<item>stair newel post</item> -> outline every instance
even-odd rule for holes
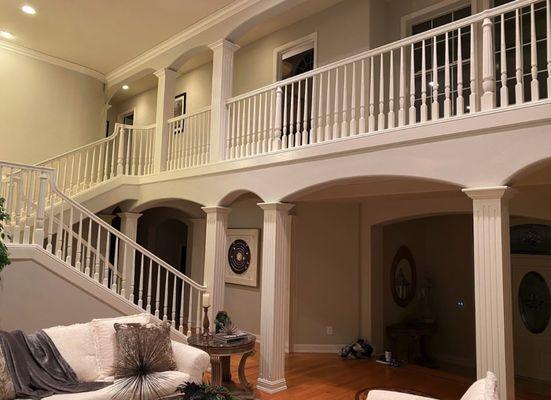
[[[279,85],[276,90],[276,98],[275,121],[275,128],[273,149],[277,150],[281,149],[282,141],[282,99],[283,101],[282,93],[282,89]]]
[[[493,28],[493,24],[490,18],[485,18],[482,25],[483,33],[483,48],[482,55],[483,61],[482,65],[483,69],[482,82],[481,111],[495,109],[495,68],[494,51]]]
[[[43,246],[44,238],[44,224],[45,218],[46,196],[47,180],[48,182],[49,173],[43,170],[40,174],[37,204],[36,219],[35,228],[33,238],[33,243],[38,245]]]
[[[117,160],[117,164],[116,175],[119,176],[124,174],[124,136],[125,130],[123,126],[120,126],[119,134],[118,149]]]

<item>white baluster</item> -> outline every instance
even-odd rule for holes
[[[381,130],[385,129],[385,123],[384,104],[385,100],[384,79],[384,54],[380,54],[380,60],[379,83],[379,110],[378,117],[377,130]]]
[[[300,146],[301,144],[301,134],[302,136],[301,125],[302,116],[301,112],[302,110],[301,97],[301,93],[302,81],[297,81],[299,82],[296,82],[298,90],[297,100],[297,104],[296,121],[294,132],[294,141],[293,146]]]
[[[306,78],[305,81],[305,93],[303,109],[303,114],[302,133],[301,144],[304,145],[308,144],[309,135],[308,132],[308,109],[309,95],[308,78]]]
[[[169,271],[165,269],[165,282],[164,293],[163,314],[163,321],[167,321],[168,319],[168,301],[169,281]]]
[[[291,88],[291,97],[289,111],[290,118],[289,127],[287,138],[287,143],[288,141],[287,147],[292,148],[290,147],[294,147],[294,144],[295,140],[294,140],[297,130],[295,126],[295,110],[294,97],[295,99],[294,92],[295,85],[296,84],[292,83],[290,84]]]
[[[332,140],[336,139],[340,137],[339,125],[338,121],[339,117],[339,107],[340,109],[339,102],[340,97],[339,90],[339,71],[338,66],[335,70],[335,76],[334,99],[334,110],[333,121]]]
[[[318,85],[318,101],[317,116],[318,120],[317,129],[316,142],[321,142],[324,140],[323,127],[323,72],[318,75],[319,76]]]
[[[325,125],[325,134],[324,141],[328,141],[331,140],[331,135],[330,116],[331,110],[330,112],[331,102],[330,103],[331,95],[331,72],[329,69],[327,72],[327,85],[326,92]]]
[[[281,148],[286,149],[288,146],[288,134],[290,131],[290,129],[287,116],[288,116],[288,85],[286,85],[285,87],[284,85],[283,106],[283,128],[281,140],[282,140],[282,144]]]
[[[269,106],[271,110],[271,95],[272,91],[268,92],[264,92],[264,107],[263,130],[263,137],[262,141],[261,152],[264,153],[268,152],[268,146],[269,140],[268,136],[269,132],[268,131],[268,108]],[[268,105],[268,102],[270,98],[270,105]]]
[[[426,69],[426,50],[425,39],[422,42],[422,56],[421,60],[422,64],[421,73],[421,91],[420,122],[426,122],[428,118],[427,94]]]
[[[343,79],[343,85],[342,106],[343,110],[342,111],[341,132],[340,136],[345,137],[349,135],[348,126],[348,117],[347,113],[348,109],[348,104],[347,81],[347,65],[344,65],[343,70],[344,68]]]
[[[275,118],[274,127],[274,136],[272,146],[274,150],[278,150],[282,148],[282,105],[283,99],[282,88],[278,86],[276,90]]]
[[[152,290],[152,283],[153,267],[153,263],[152,259],[150,259],[148,271],[148,280],[147,297],[146,312],[151,313]]]
[[[360,116],[358,126],[359,133],[366,133],[365,107],[365,93],[366,89],[365,82],[365,59],[361,59],[361,67],[360,90]]]
[[[256,94],[253,98],[252,120],[251,123],[252,129],[250,133],[251,137],[251,142],[250,155],[255,155],[256,153],[258,140],[257,117],[257,98]]]
[[[390,55],[390,59],[389,66],[390,70],[389,77],[389,101],[388,122],[388,128],[394,128],[395,126],[394,98],[394,53],[391,49]]]
[[[545,7],[546,15],[546,43],[547,65],[547,71],[548,75],[547,80],[547,94],[548,98],[551,98],[551,0],[546,0],[546,9]]]
[[[404,47],[400,47],[400,65],[399,97],[398,123],[400,127],[404,126],[406,122],[405,105],[405,98],[406,94],[405,81],[406,78],[404,54]]]
[[[456,110],[456,115],[462,115],[464,111],[463,83],[463,68],[462,49],[461,32],[461,28],[458,29],[457,46],[457,87]]]
[[[415,66],[414,53],[414,45],[412,42],[411,46],[410,65],[410,96],[409,119],[409,124],[411,125],[416,123],[416,119],[415,96],[415,69],[414,64]]]
[[[172,327],[176,329],[176,299],[177,285],[176,276],[173,275],[173,279],[172,280],[173,284],[172,291],[172,296],[171,313]]]
[[[433,55],[432,59],[433,63],[432,68],[432,96],[431,119],[436,121],[439,117],[438,88],[439,90],[438,75],[438,71],[437,48],[437,44],[436,37],[433,37]]]
[[[509,100],[508,90],[507,83],[507,68],[506,51],[505,28],[505,15],[501,13],[501,20],[500,29],[501,27],[500,36],[500,74],[501,78],[500,99],[500,104],[502,108],[508,106]]]
[[[477,111],[477,104],[478,100],[477,89],[477,75],[476,71],[477,67],[477,53],[475,37],[475,27],[473,23],[470,26],[470,85],[469,108],[471,114]]]
[[[450,72],[449,49],[449,40],[448,31],[445,34],[445,83],[444,92],[445,96],[444,103],[444,118],[449,118],[451,115],[451,97],[450,99],[451,93]]]
[[[374,55],[370,59],[370,72],[369,95],[369,105],[368,128],[368,132],[371,132],[375,130],[375,114],[374,116],[375,110],[374,99],[375,95],[374,82]]]
[[[535,5],[532,3],[530,6],[530,33],[531,63],[531,100],[535,101],[539,100],[539,92],[538,71],[537,48],[536,33],[535,10]]]
[[[481,99],[481,110],[489,110],[495,108],[495,67],[493,33],[493,25],[490,18],[485,18],[482,25],[483,31],[483,64],[482,89],[483,93]]]
[[[356,116],[356,93],[357,89],[356,84],[356,62],[352,62],[352,71],[351,94],[351,100],[350,131],[350,135],[353,136],[357,134],[356,123],[357,125]]]
[[[158,263],[157,266],[157,273],[156,292],[156,297],[155,295],[156,300],[155,315],[158,319],[160,315],[160,283],[161,277],[160,273],[161,267]]]
[[[105,287],[109,287],[109,273],[110,255],[110,251],[111,233],[108,231],[106,231],[106,241],[105,260],[104,267],[103,280],[103,284]]]
[[[101,227],[98,223],[97,229],[96,246],[97,246],[96,251],[96,259],[94,271],[94,275],[93,279],[97,282],[99,283],[100,281],[100,267],[101,245],[100,240],[101,242]],[[72,233],[72,226],[71,228],[70,227]]]

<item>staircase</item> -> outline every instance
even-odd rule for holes
[[[200,324],[202,295],[207,289],[191,279],[115,229],[69,197],[123,174],[146,174],[152,171],[152,145],[153,133],[150,128],[135,130],[131,127],[119,126],[114,135],[42,163],[55,168],[0,162],[0,196],[6,199],[5,206],[10,218],[6,228],[9,233],[8,247],[18,252],[24,247],[38,249],[54,257],[79,276],[102,286],[104,301],[125,302],[129,305],[128,310],[142,310],[171,323],[175,333],[189,336]]]

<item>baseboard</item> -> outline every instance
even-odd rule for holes
[[[336,354],[340,352],[340,351],[346,344],[294,344],[291,348],[293,353],[332,353]]]

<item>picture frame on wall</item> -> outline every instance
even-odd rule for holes
[[[225,273],[225,282],[240,285],[253,287],[257,287],[258,265],[259,229],[227,229],[227,257]]]

